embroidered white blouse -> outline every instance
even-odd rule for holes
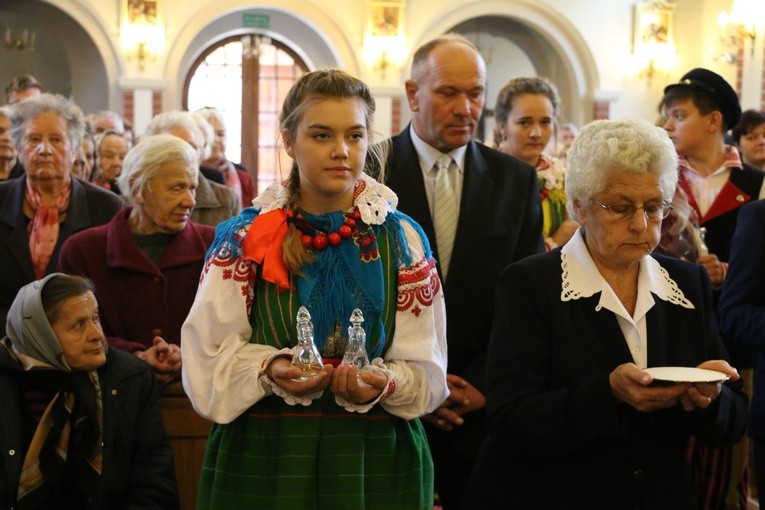
[[[636,365],[641,368],[647,368],[647,356],[648,350],[646,324],[646,314],[655,304],[654,295],[665,301],[690,309],[694,307],[667,272],[653,257],[647,255],[640,260],[637,300],[634,316],[629,314],[610,286],[599,272],[586,246],[580,227],[572,238],[561,250],[562,280],[561,301],[567,301],[592,296],[600,291],[600,300],[595,309],[598,311],[604,308],[614,313]]]
[[[225,267],[215,264],[206,264],[194,303],[182,328],[182,377],[184,388],[195,410],[204,417],[218,423],[229,423],[258,401],[275,393],[291,404],[307,405],[321,393],[302,398],[293,397],[280,390],[265,374],[265,368],[276,355],[292,353],[290,349],[279,351],[272,346],[249,343],[252,332],[248,315],[247,298],[254,296],[253,282],[224,275],[224,271],[246,274],[248,261],[239,260]],[[425,258],[424,249],[420,236],[407,221],[401,220],[413,257],[411,267],[398,267],[398,300],[393,341],[383,358],[372,361],[388,374],[388,386],[377,400],[365,405],[355,405],[336,397],[335,401],[349,411],[364,412],[379,402],[389,413],[405,419],[412,419],[432,411],[447,398],[446,370],[447,360],[445,301],[434,264]],[[396,205],[397,199],[392,190],[363,174],[365,188],[354,200],[366,224],[381,224]],[[286,191],[278,182],[253,201],[263,214],[286,204]]]

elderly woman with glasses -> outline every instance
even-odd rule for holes
[[[732,444],[745,433],[746,403],[719,335],[712,306],[712,286],[703,266],[650,253],[659,241],[661,221],[667,213],[677,180],[675,149],[664,130],[641,120],[596,121],[583,128],[570,150],[567,178],[568,210],[581,225],[566,246],[510,264],[498,282],[495,315],[487,366],[487,402],[488,434],[471,481],[465,508],[506,507],[507,498],[520,508],[694,509],[692,478],[686,452],[690,434],[709,444]],[[663,380],[648,367],[693,367],[683,370],[675,368]]]

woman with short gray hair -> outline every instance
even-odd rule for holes
[[[121,189],[124,189],[129,202],[135,205],[135,196],[140,195],[148,185],[150,181],[161,173],[166,164],[180,163],[192,169],[192,174],[198,177],[197,169],[199,157],[198,152],[190,145],[177,137],[166,134],[159,134],[145,139],[147,143],[140,143],[129,151],[123,163],[123,170],[118,178],[118,183]]]
[[[63,123],[63,131],[66,135],[71,146],[78,148],[84,134],[85,126],[84,116],[80,108],[72,101],[60,95],[47,93],[35,97],[33,101],[25,101],[16,103],[10,108],[11,130],[11,135],[17,147],[21,145],[23,138],[26,134],[25,123],[28,119],[36,118],[44,114],[53,112]]]
[[[747,406],[738,372],[730,364],[716,325],[711,282],[704,266],[652,253],[677,182],[675,150],[665,131],[642,120],[596,121],[584,127],[570,149],[567,186],[569,209],[581,225],[566,246],[510,264],[497,284],[494,321],[488,354],[486,404],[488,433],[471,479],[465,509],[505,508],[509,497],[514,508],[694,509],[696,492],[686,451],[691,434],[704,444],[732,445],[745,433]]]
[[[201,223],[214,226],[223,221],[237,215],[241,209],[241,204],[234,191],[225,185],[222,174],[214,170],[199,166],[200,176],[197,192],[197,205],[193,213],[192,220],[197,223]],[[176,136],[187,142],[199,152],[200,161],[204,156],[204,136],[193,116],[190,112],[174,110],[164,112],[155,116],[147,126],[144,136],[150,136],[164,133]]]
[[[671,201],[677,182],[677,156],[671,141],[664,130],[649,123],[632,119],[610,121],[594,121],[578,135],[586,137],[579,143],[574,143],[569,153],[566,185],[569,212],[575,219],[577,214],[574,202],[582,202],[603,190],[609,178],[616,174],[637,174],[654,173],[659,181],[664,202]]]
[[[75,232],[107,222],[123,205],[119,197],[92,184],[72,177],[74,161],[83,136],[85,124],[82,112],[74,102],[60,95],[43,94],[14,104],[9,109],[12,137],[25,172],[22,177],[0,183],[0,282],[0,326],[5,324],[5,316],[16,293],[22,286],[55,270],[60,249],[64,241]]]
[[[180,328],[193,302],[206,251],[214,237],[214,228],[194,223],[190,220],[194,207],[199,176],[197,151],[180,138],[165,133],[144,138],[128,152],[118,182],[130,205],[116,214],[108,224],[74,235],[62,248],[60,266],[62,271],[87,277],[92,280],[98,292],[102,313],[101,319],[105,332],[114,346],[132,353],[151,364],[159,381],[167,382],[180,375],[181,364],[180,343]]]

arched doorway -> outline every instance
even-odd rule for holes
[[[290,168],[278,148],[278,114],[285,95],[291,86],[309,67],[294,50],[282,43],[257,34],[242,36],[231,36],[214,43],[201,54],[192,65],[184,83],[183,108],[193,111],[205,106],[212,106],[222,111],[226,121],[228,139],[227,156],[231,161],[240,161],[258,181],[258,193],[279,177],[280,168]]]
[[[442,17],[434,20],[420,36],[414,47],[440,34],[455,31],[463,34],[479,46],[487,61],[487,84],[486,109],[493,109],[497,93],[503,84],[513,77],[543,75],[548,77],[558,87],[563,103],[559,118],[562,122],[571,121],[579,126],[593,119],[594,104],[601,102],[604,91],[600,91],[600,79],[597,66],[586,42],[575,26],[568,20],[560,16],[553,7],[540,3],[531,3],[520,0],[511,0],[500,3],[488,0],[480,0],[458,5]],[[482,120],[484,137],[490,136],[493,125],[492,111],[487,111]],[[619,95],[610,95],[604,101],[614,101]]]
[[[9,28],[15,36],[21,29],[34,32],[34,49],[19,50],[3,48],[0,70],[0,82],[3,88],[18,74],[32,74],[43,86],[45,91],[72,97],[85,113],[98,111],[106,108],[119,109],[118,105],[111,102],[117,97],[116,88],[109,84],[115,82],[116,64],[115,54],[104,29],[84,7],[72,0],[15,0],[11,2],[0,1],[0,25],[3,29],[3,36]]]
[[[563,99],[558,121],[564,123],[572,120],[569,113],[576,105],[574,92],[565,73],[562,58],[542,35],[521,21],[501,16],[482,16],[461,22],[450,30],[464,35],[476,45],[481,52],[487,65],[487,84],[485,109],[477,135],[482,140],[490,139],[494,126],[494,109],[497,95],[500,89],[511,79],[524,76],[544,76],[557,86],[559,93]]]

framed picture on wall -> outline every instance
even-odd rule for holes
[[[161,0],[121,0],[123,17],[126,21],[128,25],[151,25],[155,26],[159,24],[158,9],[158,4]]]
[[[368,19],[370,36],[397,36],[402,35],[403,1],[369,1],[368,6],[369,12]]]
[[[675,5],[669,2],[661,0],[647,0],[635,5],[635,20],[633,44],[633,50],[641,46],[656,45],[669,45],[673,38],[673,28],[672,18]]]

